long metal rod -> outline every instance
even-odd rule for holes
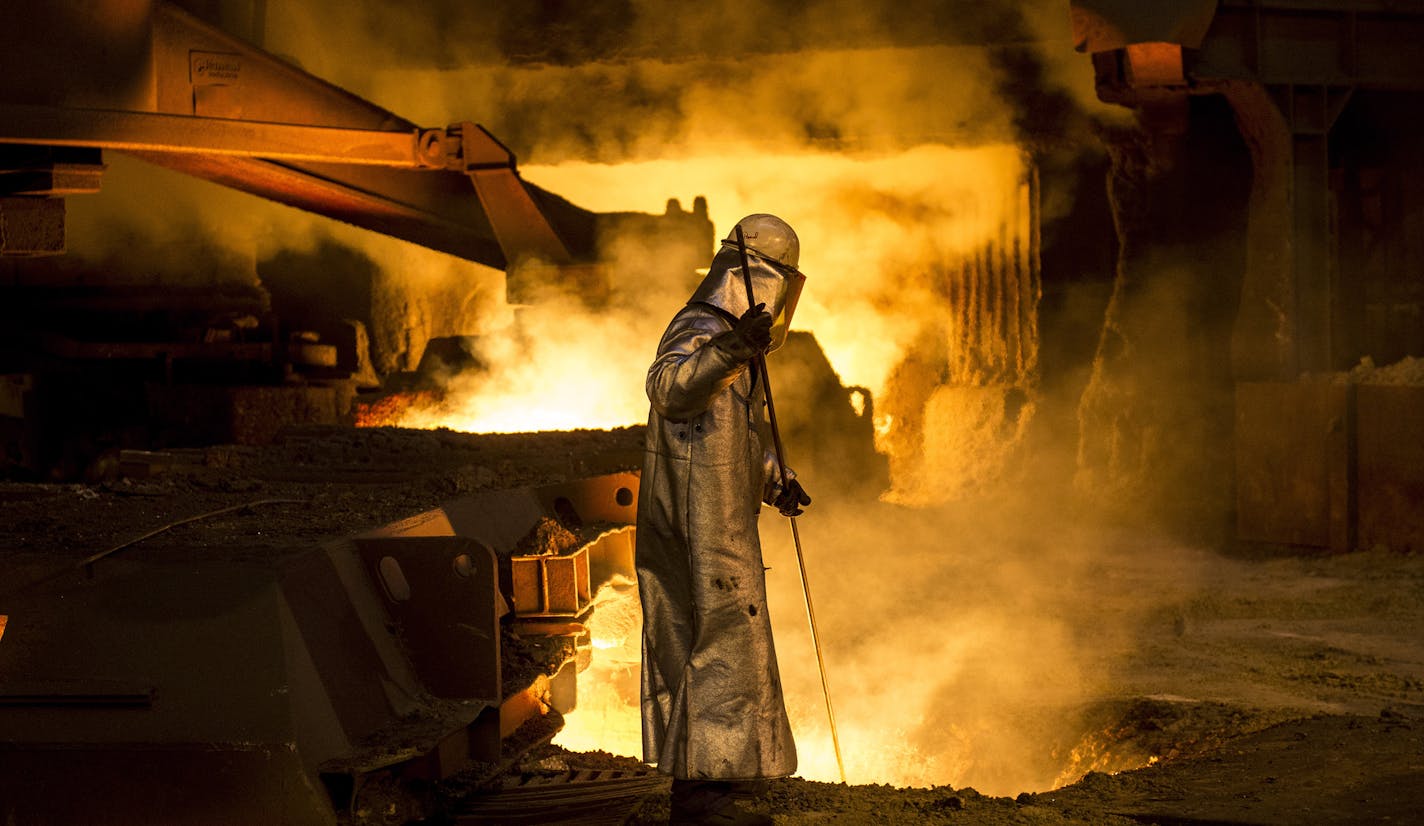
[[[789,516],[811,636],[817,659],[836,760],[842,784],[847,782],[839,741],[823,653],[819,637],[796,516]],[[782,487],[786,488],[788,480],[784,448],[779,430],[764,352],[756,355],[756,366],[760,372],[767,406],[768,420],[773,440]],[[747,292],[749,308],[756,306],[747,250],[742,227],[738,224],[735,229],[743,277]]]
[[[121,543],[80,560],[75,567],[82,568],[92,577],[94,564],[127,548],[172,529],[193,522],[262,505],[277,504],[308,504],[308,500],[285,498],[274,498],[253,501],[202,513],[167,523],[138,537]]]

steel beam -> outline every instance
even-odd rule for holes
[[[394,166],[407,168],[439,167],[444,160],[421,155],[422,130],[389,131],[261,122],[147,112],[67,108],[16,104],[0,104],[0,143],[74,147],[93,147],[139,153],[168,153],[251,157],[282,161],[331,162],[354,165]]]
[[[1333,353],[1333,307],[1338,300],[1338,286],[1334,282],[1336,249],[1330,220],[1333,198],[1329,188],[1328,138],[1324,135],[1296,133],[1292,140],[1293,170],[1292,190],[1293,224],[1293,264],[1295,273],[1299,368],[1305,372],[1328,371],[1335,367]]]
[[[525,259],[560,265],[593,258],[593,214],[526,183],[518,175],[513,154],[484,129],[473,124],[425,129],[202,21],[170,3],[141,0],[126,11],[122,36],[106,33],[105,49],[87,49],[89,17],[65,6],[27,0],[15,11],[16,26],[0,27],[0,53],[22,55],[13,77],[0,77],[0,144],[103,149],[126,152],[167,167],[499,269]],[[65,194],[51,184],[45,194]],[[97,173],[85,183],[97,189]],[[53,41],[64,49],[40,47]]]
[[[465,172],[472,182],[494,233],[511,264],[518,259],[534,258],[548,264],[564,264],[572,262],[568,249],[539,207],[526,185],[515,172],[514,154],[483,127],[473,123],[461,123],[449,127],[443,140],[427,141],[426,146],[444,146],[446,166]]]
[[[443,169],[415,169],[311,163],[282,163],[259,158],[150,152],[133,154],[150,163],[358,226],[495,268],[504,268],[507,260],[466,175]]]

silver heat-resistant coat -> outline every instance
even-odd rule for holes
[[[643,614],[642,704],[644,759],[678,779],[745,779],[788,776],[796,770],[796,752],[784,704],[766,601],[765,574],[756,522],[762,502],[770,502],[778,487],[774,453],[763,448],[764,404],[748,363],[727,350],[734,318],[748,306],[736,251],[725,249],[715,257],[707,279],[669,325],[647,376],[646,389],[651,402],[637,524],[636,562]],[[752,259],[756,297],[777,318],[787,291],[774,267]],[[738,306],[721,306],[719,297],[736,303],[736,285],[742,285]]]

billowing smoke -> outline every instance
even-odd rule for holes
[[[808,280],[796,313],[795,326],[815,332],[846,384],[864,385],[879,393],[890,369],[924,324],[939,321],[933,302],[935,273],[999,232],[1025,171],[1025,158],[1012,146],[957,149],[938,144],[891,154],[861,155],[824,152],[739,152],[711,156],[613,165],[578,163],[529,167],[528,177],[595,208],[651,208],[669,193],[706,195],[716,236],[724,237],[741,216],[760,211],[776,213],[795,227],[801,242],[801,267]],[[688,293],[684,292],[662,306],[652,341]],[[636,283],[642,270],[631,260],[615,274]]]
[[[272,209],[260,199],[156,168],[114,152],[105,157],[106,168],[101,195],[69,197],[66,202],[66,257],[36,263],[75,271],[88,270],[106,283],[163,284],[190,286],[225,284],[257,285],[255,259],[257,241],[274,226]]]
[[[266,45],[309,69],[427,126],[471,118],[485,124],[527,162],[614,161],[680,156],[740,142],[781,150],[817,145],[857,149],[902,148],[928,142],[971,143],[1034,140],[1041,151],[1082,139],[1092,118],[1121,116],[1095,99],[1088,63],[1072,51],[1066,4],[1051,0],[1015,4],[938,0],[881,6],[833,1],[756,5],[724,0],[690,7],[642,2],[544,5],[534,9],[491,3],[437,3],[417,11],[392,2],[294,4],[269,10]]]
[[[969,786],[989,794],[1009,795],[1075,781],[1086,769],[1117,770],[1139,766],[1109,758],[1097,766],[1074,766],[1070,753],[1088,733],[1085,722],[1096,704],[1133,689],[1121,681],[1121,658],[1134,647],[1139,629],[1161,621],[1151,603],[1133,592],[1132,577],[1146,567],[1175,568],[1180,582],[1190,582],[1193,563],[1177,548],[1155,563],[1137,546],[1083,521],[1071,521],[1049,484],[1010,498],[958,507],[911,509],[880,503],[831,502],[829,508],[801,518],[800,530],[847,773],[853,782]],[[827,780],[838,779],[790,532],[783,519],[768,511],[762,519],[770,605],[804,775]]]
[[[1068,530],[1067,474],[1017,488],[1027,475],[1075,452],[1071,436],[1027,454],[1037,363],[1008,345],[1028,303],[1011,306],[998,275],[1030,240],[1010,219],[1038,169],[1064,164],[1091,142],[1091,69],[1068,41],[1066,3],[920,2],[875,7],[839,0],[752,7],[730,2],[677,5],[632,1],[592,4],[342,3],[331,0],[269,8],[265,46],[424,126],[476,119],[515,149],[527,178],[591,210],[660,212],[667,198],[705,196],[716,236],[747,212],[777,212],[800,231],[809,283],[795,325],[814,332],[844,382],[872,388],[880,411],[895,408],[896,381],[921,393],[900,415],[920,415],[919,436],[903,444],[913,470],[900,501],[934,502],[974,495],[967,512],[821,499],[803,524],[853,781],[971,785],[996,793],[1046,787],[1056,781],[1082,709],[1145,609],[1132,602],[1105,616],[1093,594],[1112,559],[1097,533]],[[330,258],[323,245],[339,245],[398,324],[372,323],[372,358],[383,372],[415,369],[428,337],[466,335],[476,369],[449,377],[444,405],[419,424],[488,429],[629,425],[647,414],[641,380],[663,327],[696,281],[647,276],[664,270],[634,234],[607,238],[605,269],[619,287],[613,301],[589,310],[587,296],[545,293],[523,308],[508,304],[497,272],[235,194],[116,160],[102,197],[75,211],[71,234],[95,238],[92,260],[120,254],[134,237],[144,237],[167,272],[193,268],[190,239],[199,238],[248,283],[255,283],[256,259]],[[771,516],[764,527],[778,646],[806,775],[834,777],[791,552]],[[1044,223],[1071,210],[1073,193],[1049,188],[1037,208]],[[538,418],[573,409],[573,421]]]
[[[317,315],[342,307],[339,315],[361,322],[369,331],[372,363],[383,373],[415,369],[429,337],[480,333],[508,324],[502,273],[490,268],[179,174],[110,152],[101,194],[67,199],[67,255],[34,264],[57,269],[68,278],[110,284],[237,287],[261,292],[270,307],[274,291],[280,306],[283,290],[295,281],[306,291]]]
[[[1195,592],[1202,551],[1114,529],[1073,510],[1045,480],[1011,496],[937,508],[910,508],[879,502],[821,498],[800,521],[800,532],[847,779],[852,783],[969,787],[997,796],[1045,790],[1075,781],[1088,771],[1117,771],[1139,767],[1155,756],[1100,731],[1101,719],[1116,706],[1159,688],[1132,657],[1144,644],[1158,644],[1180,620],[1174,608]],[[800,776],[831,782],[840,779],[790,531],[784,519],[767,510],[760,521],[769,597],[783,686],[797,744]],[[596,648],[592,669],[581,674],[580,703],[557,741],[571,748],[640,755],[637,681],[639,642],[635,592],[626,581],[599,593],[600,610],[590,627]]]
[[[762,8],[727,2],[700,5],[694,10],[642,3],[544,7],[540,11],[441,5],[416,13],[387,3],[272,9],[268,19],[267,46],[407,117],[426,124],[478,119],[516,151],[526,177],[591,209],[658,211],[667,196],[706,196],[718,235],[742,214],[770,210],[790,220],[805,236],[805,268],[815,280],[797,322],[813,331],[847,384],[864,385],[882,396],[896,370],[916,388],[907,410],[879,409],[907,426],[887,448],[912,456],[898,474],[907,501],[930,500],[976,489],[998,476],[990,466],[1010,461],[1034,412],[1032,356],[1015,375],[975,375],[998,389],[969,396],[938,391],[948,377],[914,372],[925,349],[933,362],[958,334],[939,313],[950,297],[966,248],[991,243],[1005,193],[1027,177],[1026,162],[1055,173],[1093,144],[1092,122],[1108,109],[1093,98],[1090,65],[1071,50],[1067,8],[1046,0],[1032,4],[925,2],[883,9],[833,1]],[[600,318],[651,343],[680,300],[673,296],[665,306],[618,315],[623,306],[599,307]],[[608,384],[634,379],[650,351],[602,348]],[[1072,209],[1073,188],[1050,185],[1032,192],[1041,224]],[[940,454],[963,484],[938,485],[919,478],[922,453]],[[471,400],[509,382],[488,374],[460,381]],[[656,269],[623,255],[611,277],[628,282]],[[993,159],[945,161],[950,149],[1006,147]],[[520,382],[531,384],[539,361],[520,346]],[[996,302],[992,283],[960,295],[962,302]],[[555,355],[550,385],[566,387],[567,360]],[[606,410],[584,420],[599,426],[617,423]],[[545,311],[529,307],[524,318],[535,323]],[[462,413],[459,421],[490,423],[489,419]],[[966,449],[984,459],[964,462]],[[641,420],[631,409],[621,422]]]

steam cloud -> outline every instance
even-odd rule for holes
[[[517,150],[526,177],[590,209],[658,211],[668,196],[707,195],[719,237],[744,213],[770,211],[786,217],[801,233],[809,282],[796,325],[814,331],[846,382],[881,389],[908,346],[939,322],[924,280],[999,221],[997,196],[1023,176],[1024,149],[1048,132],[1069,146],[1085,136],[1087,109],[1100,116],[1086,61],[1070,52],[1065,3],[910,2],[879,9],[833,0],[754,14],[734,2],[676,6],[634,1],[563,8],[564,19],[491,3],[353,4],[328,1],[270,7],[265,46],[425,126],[476,119]],[[1095,535],[1063,541],[1063,512],[1046,510],[1059,489],[1006,490],[1002,512],[966,514],[820,501],[805,533],[853,781],[972,784],[995,793],[1048,787],[1062,765],[1044,757],[1045,745],[1072,736],[1075,710],[1097,690],[1095,673],[1127,645],[1139,607],[1110,621],[1081,607],[1107,560]],[[382,370],[414,368],[422,336],[487,333],[510,326],[516,311],[502,300],[499,273],[115,157],[103,197],[73,200],[71,231],[80,258],[110,260],[143,237],[163,271],[197,279],[192,239],[223,263],[224,278],[255,284],[253,249],[310,251],[327,239],[361,251],[393,286],[393,305],[427,287],[462,300],[396,308],[404,326],[373,338],[373,354]],[[515,348],[488,336],[479,355],[490,369],[455,379],[449,393],[482,407],[497,399],[514,400],[514,410],[490,414],[529,421],[531,399],[555,409],[619,388],[593,425],[637,423],[647,413],[641,380],[662,329],[687,292],[649,284],[632,303],[590,315],[571,297],[552,296],[519,312],[525,340]],[[767,535],[767,559],[783,674],[807,776],[834,777],[813,658],[802,628],[800,597],[785,539]],[[630,241],[611,262],[614,273],[636,284],[644,263]],[[1044,202],[1045,221],[1069,206],[1055,192]]]
[[[436,125],[462,119],[478,119],[528,162],[615,161],[675,156],[697,148],[744,141],[780,149],[818,144],[865,149],[902,148],[925,142],[1003,142],[1040,130],[1058,139],[1085,126],[1081,111],[1098,118],[1122,116],[1096,99],[1087,62],[1072,52],[1066,5],[1055,0],[1021,3],[930,0],[881,7],[830,0],[753,7],[726,0],[689,7],[644,2],[561,4],[538,11],[495,4],[436,3],[417,13],[391,2],[290,4],[268,10],[267,47],[294,57],[304,67],[421,123]]]

